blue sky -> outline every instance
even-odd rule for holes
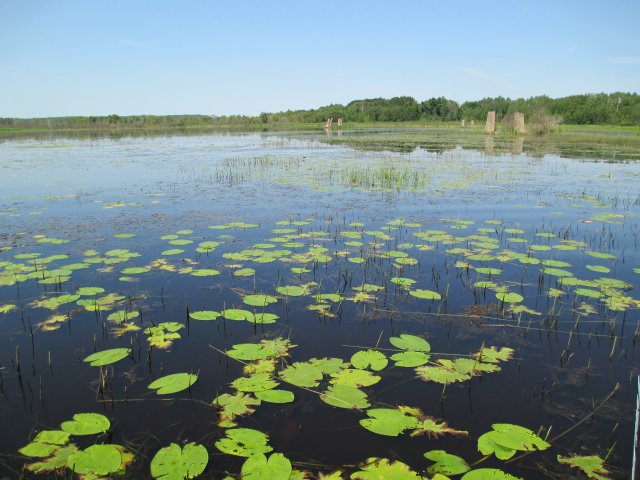
[[[419,101],[442,95],[460,102],[489,96],[526,97],[545,94],[554,97],[594,92],[640,91],[640,0],[579,1],[561,0],[516,1],[294,0],[253,1],[157,0],[1,0],[0,5],[0,117],[130,114],[249,114],[315,107],[358,99],[410,95]]]

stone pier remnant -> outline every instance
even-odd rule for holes
[[[462,119],[461,122],[461,127],[463,127],[464,129],[465,125],[465,119]]]
[[[332,125],[333,119],[331,116],[330,118],[328,118],[324,127],[325,130],[327,131],[332,129]]]
[[[489,111],[487,114],[487,118],[485,126],[485,133],[495,133],[496,113],[495,111]]]
[[[525,126],[524,113],[520,112],[515,112],[514,115],[514,128],[517,133],[525,133]]]
[[[340,117],[337,119],[337,123],[338,127],[342,127],[343,125],[343,119],[344,118]]]

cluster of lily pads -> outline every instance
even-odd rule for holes
[[[503,225],[502,220],[489,220],[465,237],[460,232],[471,229],[476,222],[458,219],[440,219],[447,229],[423,229],[423,224],[396,219],[373,231],[358,221],[335,231],[304,230],[312,219],[279,221],[265,240],[233,252],[234,244],[221,238],[197,242],[193,230],[185,229],[160,237],[168,245],[156,260],[136,265],[140,254],[121,247],[103,252],[88,250],[69,264],[69,253],[20,253],[0,262],[0,288],[31,282],[57,288],[32,301],[26,306],[51,311],[51,315],[37,326],[40,331],[55,331],[72,316],[88,312],[105,317],[112,336],[143,333],[150,348],[169,350],[186,325],[177,321],[143,325],[141,313],[125,295],[96,286],[69,288],[79,273],[94,268],[102,275],[117,275],[121,282],[135,282],[154,272],[191,276],[202,280],[227,274],[244,282],[235,304],[188,312],[189,321],[230,321],[266,325],[278,323],[280,317],[274,307],[302,298],[306,309],[326,318],[336,315],[344,302],[375,304],[392,290],[402,302],[417,300],[424,310],[446,305],[449,287],[433,282],[427,285],[420,269],[423,255],[439,255],[446,265],[452,265],[469,291],[493,292],[489,299],[501,316],[538,316],[542,313],[527,305],[527,288],[517,282],[501,279],[506,268],[518,268],[537,278],[554,304],[566,296],[584,316],[604,311],[617,312],[640,307],[640,301],[630,295],[632,285],[608,275],[617,267],[617,257],[610,253],[594,250],[585,242],[565,238],[558,232],[537,231],[529,242],[523,229]],[[357,350],[347,361],[340,358],[318,358],[288,363],[291,341],[280,338],[237,344],[223,354],[244,364],[244,374],[230,383],[231,392],[218,395],[211,403],[218,411],[218,425],[226,431],[214,446],[225,454],[247,457],[240,474],[244,478],[304,478],[310,473],[295,469],[283,453],[273,453],[265,432],[237,426],[240,420],[264,403],[290,403],[296,400],[296,388],[314,392],[322,402],[334,408],[353,409],[361,416],[357,423],[374,434],[393,437],[400,435],[419,436],[468,435],[412,406],[372,407],[372,397],[364,390],[378,383],[391,361],[393,367],[412,369],[416,377],[445,386],[501,370],[500,364],[509,360],[514,352],[510,348],[482,347],[469,355],[435,355],[426,339],[403,333],[388,339],[395,352],[387,357],[383,348]],[[70,441],[74,435],[104,434],[110,427],[108,419],[97,414],[77,414],[73,423],[98,425],[94,429],[61,425],[61,430],[44,430],[19,452],[41,460],[26,466],[35,473],[69,470],[89,479],[124,474],[134,455],[118,445],[98,443],[81,450]],[[435,449],[424,454],[433,464],[420,474],[402,462],[373,457],[363,462],[360,470],[350,473],[350,478],[448,478],[460,474],[464,480],[485,478],[516,479],[502,470],[481,468],[447,452]],[[506,461],[521,452],[549,449],[550,444],[536,432],[518,425],[498,424],[477,439],[478,452]],[[157,451],[149,467],[154,478],[193,478],[205,471],[209,458],[207,447],[192,442],[181,447],[174,443]],[[183,372],[159,377],[147,386],[161,396],[187,391],[198,379],[198,374]],[[260,292],[254,287],[259,266],[275,262],[289,268],[291,279]],[[312,277],[319,267],[331,264],[346,278],[354,273],[362,280],[332,291]],[[593,456],[558,457],[558,462],[579,468],[591,478],[608,478],[601,458]],[[94,367],[110,366],[132,354],[129,347],[97,351],[83,360]],[[554,256],[567,250],[590,258],[582,279],[569,270],[574,266]],[[233,222],[208,227],[213,231],[257,229],[259,224]],[[384,273],[367,282],[363,273],[368,267],[381,267]],[[63,245],[67,240],[37,236],[35,244]],[[0,305],[0,314],[14,314],[23,307],[9,304]],[[324,478],[344,478],[345,472],[332,472]],[[598,221],[619,221],[620,217],[601,217]],[[133,234],[116,234],[119,239],[132,238]]]
[[[255,429],[238,427],[239,418],[252,414],[263,402],[279,404],[293,402],[296,395],[290,390],[278,388],[280,383],[317,393],[322,401],[333,407],[354,410],[366,415],[358,424],[374,434],[393,437],[409,432],[411,437],[425,435],[436,438],[445,435],[467,436],[468,432],[452,428],[443,421],[427,416],[418,408],[400,405],[394,408],[372,408],[366,393],[362,389],[376,384],[389,364],[388,356],[380,349],[358,350],[347,362],[339,358],[313,358],[305,362],[286,363],[290,349],[296,347],[287,339],[277,338],[235,345],[224,353],[229,357],[243,363],[243,375],[230,383],[235,393],[222,393],[212,400],[212,404],[218,411],[219,424],[225,434],[215,442],[216,449],[225,454],[247,458],[240,471],[241,479],[308,479],[311,472],[294,468],[290,459],[281,453],[274,453],[267,434]],[[126,467],[134,461],[134,455],[122,446],[108,443],[94,444],[82,450],[69,441],[72,436],[98,435],[106,433],[110,427],[109,419],[98,413],[82,413],[61,424],[60,430],[41,430],[29,444],[19,450],[23,456],[40,459],[25,466],[34,473],[73,471],[86,480],[126,476]],[[512,358],[513,350],[508,348],[483,347],[475,354],[453,358],[437,358],[426,339],[413,335],[403,334],[388,340],[398,351],[390,356],[396,367],[413,368],[423,380],[446,384],[468,380],[473,376],[499,371],[499,364]],[[348,476],[353,479],[392,478],[445,480],[461,474],[461,480],[495,479],[500,480],[518,480],[515,476],[494,468],[475,468],[463,458],[442,450],[429,450],[423,456],[432,463],[422,475],[403,462],[374,457],[364,460],[359,468]],[[209,452],[204,445],[191,442],[181,447],[175,442],[157,451],[150,463],[150,473],[154,479],[191,479],[203,473],[209,462]],[[530,429],[513,424],[495,424],[477,440],[478,452],[507,461],[517,453],[548,449],[551,445]],[[197,381],[197,374],[177,373],[158,378],[147,386],[161,396],[185,391]],[[580,469],[591,478],[604,479],[607,472],[600,457],[558,457],[558,461]],[[126,348],[114,348],[90,354],[83,361],[97,367],[113,364],[127,357],[132,352]],[[320,478],[343,479],[346,472],[339,470],[320,474]]]

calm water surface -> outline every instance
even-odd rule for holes
[[[521,478],[572,478],[580,473],[556,462],[557,455],[598,455],[604,458],[613,478],[630,478],[638,358],[640,257],[639,253],[640,163],[600,155],[519,154],[519,145],[478,149],[448,143],[440,148],[398,152],[327,145],[322,136],[249,134],[77,140],[61,138],[0,142],[0,441],[0,478],[67,478],[68,469],[37,476],[24,466],[35,461],[18,453],[41,430],[54,429],[77,413],[100,412],[112,422],[107,434],[70,438],[81,449],[96,443],[117,443],[136,455],[125,478],[151,478],[148,464],[158,450],[172,443],[198,442],[207,448],[210,459],[202,478],[239,477],[244,458],[223,454],[214,444],[226,434],[211,403],[219,394],[236,392],[230,383],[243,375],[243,364],[222,354],[234,345],[282,337],[297,345],[277,365],[274,378],[289,364],[327,356],[348,360],[359,350],[377,349],[388,357],[398,352],[388,337],[411,333],[429,341],[432,367],[490,346],[513,348],[513,359],[500,364],[501,370],[447,385],[421,379],[414,368],[395,366],[393,361],[377,373],[380,382],[361,388],[373,408],[416,407],[468,435],[381,436],[360,426],[367,410],[334,408],[320,399],[332,378],[326,374],[316,388],[280,384],[296,396],[290,404],[261,403],[252,414],[235,419],[238,426],[264,431],[274,452],[284,453],[296,469],[315,475],[341,469],[345,479],[371,456],[402,462],[427,478],[424,452],[441,449],[464,458],[470,465],[482,459],[476,440],[498,422],[525,426],[551,441],[551,448],[508,463],[491,456],[476,467],[497,468]],[[160,396],[146,388],[154,379],[181,371],[197,374],[199,380],[186,391]],[[276,314],[275,323],[260,323],[227,318],[199,322],[188,313],[236,309]],[[145,329],[165,322],[179,322],[179,336],[163,348],[151,347]],[[93,352],[119,347],[132,349],[128,357],[100,369],[82,361]],[[275,296],[277,301],[264,307],[246,306],[242,298],[255,292]],[[303,285],[304,295],[287,297],[278,287]],[[101,287],[103,294],[73,297],[81,287]],[[423,289],[439,293],[440,299],[429,300],[410,294]],[[97,310],[90,303],[109,294],[118,295]],[[319,302],[318,294],[340,294],[340,302]],[[512,303],[501,300],[500,291],[521,295]],[[68,303],[42,304],[69,293]],[[243,267],[256,270],[248,276],[234,274]],[[416,282],[402,289],[398,277]],[[127,317],[108,319],[116,311]]]

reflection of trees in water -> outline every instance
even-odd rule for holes
[[[638,139],[630,136],[623,137],[567,135],[552,135],[543,137],[520,135],[487,135],[476,133],[447,132],[442,130],[428,131],[421,131],[384,134],[368,134],[346,132],[342,138],[330,138],[322,140],[332,144],[339,144],[366,151],[387,151],[401,153],[410,153],[419,148],[427,152],[440,154],[456,148],[481,151],[488,155],[525,154],[534,157],[541,157],[545,155],[557,155],[561,157],[610,161],[640,160],[640,151]]]

